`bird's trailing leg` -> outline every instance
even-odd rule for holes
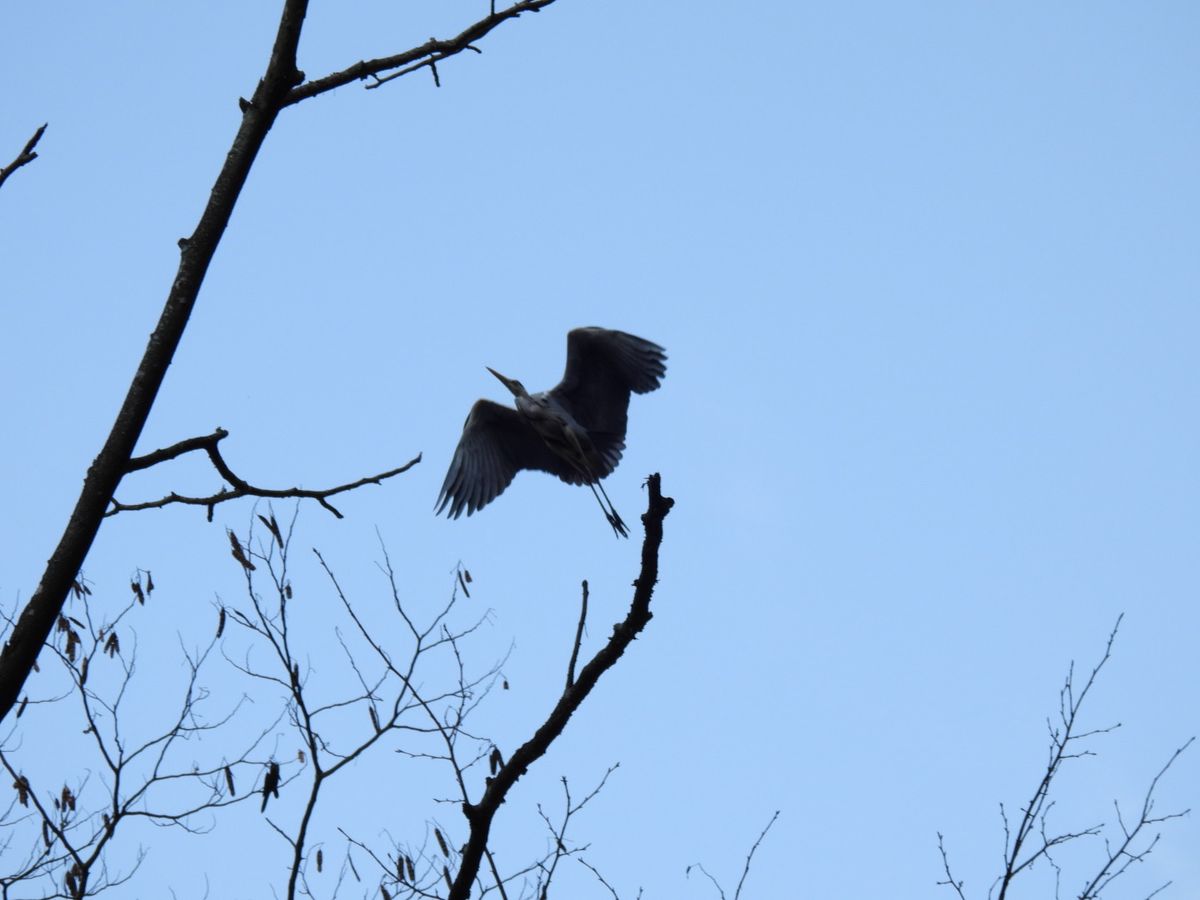
[[[577,433],[564,422],[562,430],[570,450],[567,456],[581,476],[583,480],[591,489],[615,534],[619,537],[628,537],[628,529],[608,497],[599,479],[593,473],[588,461],[588,455],[585,451]]]
[[[600,488],[600,493],[608,505],[608,509],[604,510],[608,521],[614,531],[623,538],[628,538],[629,534],[629,529],[618,513],[616,506],[612,506],[612,500],[608,499],[608,493],[604,490],[604,486],[597,480],[595,486]]]
[[[628,529],[605,492],[603,486],[599,481],[588,482],[608,520],[618,537],[628,537]],[[603,495],[604,502],[600,502],[600,495]],[[596,488],[600,488],[597,496]]]

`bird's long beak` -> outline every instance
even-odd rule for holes
[[[484,367],[492,374],[515,395],[518,393],[514,388],[512,379],[510,379],[489,367]]]

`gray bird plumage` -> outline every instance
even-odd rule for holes
[[[436,511],[457,519],[464,511],[470,515],[496,498],[522,469],[546,471],[571,484],[586,484],[591,487],[616,534],[627,535],[627,530],[612,505],[599,500],[608,498],[599,482],[616,468],[624,451],[630,393],[647,393],[658,388],[665,373],[665,351],[661,346],[624,332],[593,327],[575,329],[568,333],[566,369],[562,381],[550,391],[530,395],[520,382],[490,370],[514,395],[516,409],[481,399],[473,405],[438,498]]]

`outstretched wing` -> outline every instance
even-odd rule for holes
[[[550,393],[555,400],[565,406],[579,423],[588,429],[601,455],[615,467],[624,447],[630,392],[642,394],[658,389],[665,374],[666,353],[662,346],[624,332],[594,327],[573,329],[568,335],[567,362],[563,379]]]
[[[554,454],[515,409],[482,399],[474,404],[467,419],[436,504],[435,513],[440,514],[449,507],[448,517],[457,518],[465,511],[469,515],[486,505],[502,493],[520,469],[535,469],[549,472],[571,483],[579,483],[579,478],[567,462]]]

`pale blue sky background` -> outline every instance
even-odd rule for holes
[[[467,410],[478,396],[503,397],[486,364],[541,390],[561,377],[567,329],[587,323],[622,328],[664,344],[671,358],[663,390],[632,403],[628,453],[606,488],[629,522],[644,510],[643,476],[657,470],[677,505],[668,520],[654,622],[500,814],[513,863],[543,846],[534,803],[557,804],[559,775],[583,790],[619,759],[622,767],[573,832],[623,897],[711,897],[684,867],[700,860],[732,887],[748,847],[775,808],[784,812],[755,859],[751,896],[944,896],[935,832],[945,832],[958,875],[978,897],[998,870],[1003,838],[996,803],[1024,801],[1045,759],[1045,722],[1070,659],[1091,666],[1119,612],[1127,618],[1085,723],[1124,725],[1063,780],[1062,828],[1112,819],[1113,798],[1132,806],[1170,752],[1197,731],[1200,258],[1200,12],[1193,3],[657,4],[563,0],[442,66],[440,91],[424,72],[373,92],[351,87],[285,111],[258,159],[140,447],[145,451],[224,425],[228,460],[246,478],[273,486],[333,484],[426,456],[409,475],[343,499],[340,523],[314,505],[300,510],[297,547],[319,546],[368,608],[379,608],[377,527],[418,610],[442,601],[459,559],[478,579],[468,611],[495,610],[477,650],[485,663],[513,643],[508,693],[495,696],[479,722],[507,750],[531,731],[560,689],[582,578],[592,582],[594,647],[627,603],[640,542],[614,542],[587,492],[527,474],[481,515],[451,523],[430,512]],[[28,597],[107,430],[176,270],[176,239],[191,232],[269,50],[278,3],[21,5],[4,13],[0,155],[7,162],[40,122],[50,121],[39,159],[0,190],[0,280],[6,520],[0,551],[0,596],[9,608]],[[130,572],[150,567],[160,588],[138,622],[150,718],[159,711],[154,660],[207,639],[215,600],[240,594],[223,529],[248,527],[251,505],[226,504],[211,525],[189,508],[110,519],[87,563],[99,610],[125,601]],[[151,856],[128,896],[211,896],[260,898],[282,883],[284,845],[249,807],[200,842],[143,835]],[[314,3],[299,60],[310,77],[458,31],[487,5],[455,3]],[[342,859],[336,825],[419,840],[443,786],[384,752],[356,782],[325,807],[318,829],[328,859]],[[1116,897],[1174,878],[1169,897],[1200,896],[1200,824],[1194,816],[1168,829],[1158,850]],[[311,619],[313,671],[326,667],[332,598],[304,556],[295,575]],[[198,460],[128,479],[121,500],[217,487]],[[1193,752],[1161,783],[1162,810],[1200,805],[1200,762]],[[23,738],[26,754],[47,758],[62,736],[42,729]],[[605,896],[576,866],[563,896]],[[243,689],[217,665],[214,688]],[[462,839],[456,810],[436,815]],[[1066,897],[1084,870],[1067,868]]]

